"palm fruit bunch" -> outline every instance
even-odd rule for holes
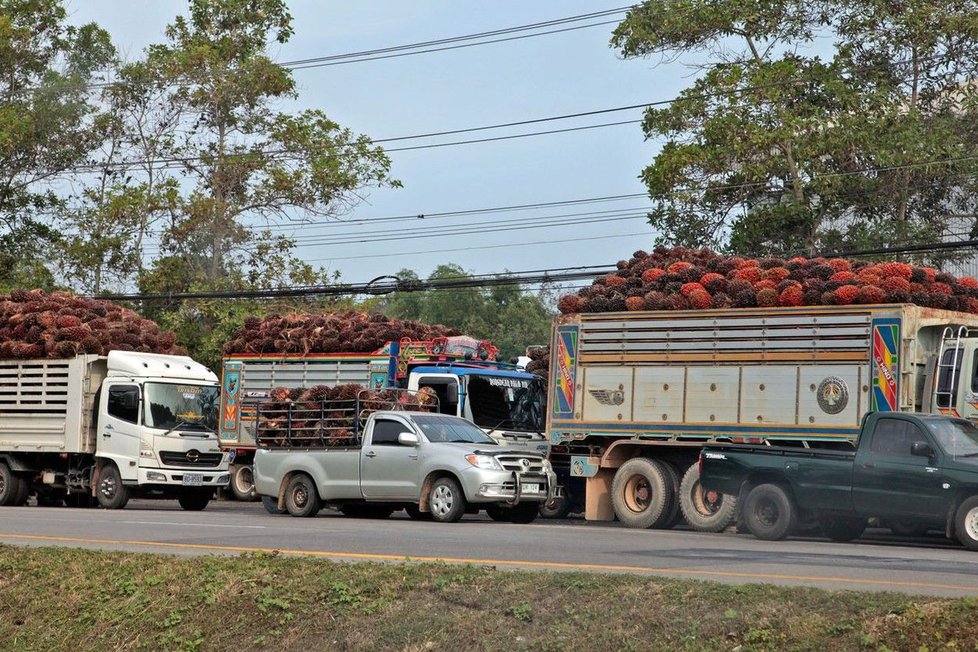
[[[429,388],[423,388],[415,393],[394,389],[367,389],[355,383],[335,386],[319,385],[307,388],[274,388],[269,393],[269,398],[260,405],[258,412],[258,430],[260,444],[270,447],[339,447],[356,445],[356,433],[361,431],[366,416],[374,410],[432,411],[437,409],[437,395]]]
[[[184,354],[184,350],[175,346],[175,335],[171,332],[163,332],[155,322],[142,318],[133,311],[107,301],[76,296],[68,292],[56,291],[49,294],[41,290],[14,290],[7,294],[0,294],[0,359],[70,358],[80,354],[104,355],[113,350],[171,354]]]
[[[557,303],[561,313],[655,310],[694,310],[729,308],[910,303],[929,308],[978,313],[978,280],[972,277],[956,277],[932,268],[897,262],[877,262],[840,258],[749,258],[720,255],[708,249],[670,248],[659,247],[650,252],[636,251],[629,260],[619,261],[616,271],[601,277],[575,294],[563,296]]]
[[[379,350],[388,342],[406,339],[425,341],[461,335],[461,331],[440,325],[430,325],[408,320],[400,320],[377,314],[350,311],[321,314],[298,313],[245,318],[243,326],[235,331],[233,339],[224,346],[225,355],[237,354],[277,353],[301,355],[311,353],[369,353]]]

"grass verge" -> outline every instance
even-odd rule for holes
[[[0,544],[0,643],[3,650],[331,650],[335,649],[432,650],[447,649],[524,650],[819,650],[978,650],[978,600],[915,598],[893,593],[836,592],[765,585],[733,586],[696,581],[608,574],[498,571],[487,567],[432,564],[355,564],[258,554],[235,557],[180,557],[53,548],[24,548]]]

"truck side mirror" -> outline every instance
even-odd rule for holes
[[[924,457],[931,459],[935,457],[935,451],[929,444],[923,441],[916,441],[912,443],[911,450],[911,455],[916,456]]]
[[[420,440],[417,434],[410,432],[403,432],[398,435],[398,444],[405,446],[417,446],[420,444]]]

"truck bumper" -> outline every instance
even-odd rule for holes
[[[520,502],[530,502],[545,503],[557,495],[558,489],[554,474],[523,474],[518,472],[474,470],[462,474],[463,489],[469,503],[496,503],[503,502],[514,505]]]
[[[140,467],[138,471],[138,486],[149,485],[219,487],[227,486],[230,480],[230,475],[227,468],[194,469],[146,468]]]

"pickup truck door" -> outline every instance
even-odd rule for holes
[[[138,478],[138,464],[140,452],[141,429],[140,422],[140,387],[130,383],[105,383],[101,391],[104,395],[101,399],[104,406],[100,411],[97,424],[97,455],[114,461],[123,480],[134,480]]]
[[[420,448],[415,446],[405,446],[398,443],[398,435],[403,432],[415,432],[415,429],[399,418],[375,418],[366,437],[361,452],[361,490],[365,498],[377,500],[391,500],[416,501],[419,495],[421,479]]]
[[[912,420],[895,417],[882,417],[877,420],[872,432],[862,434],[870,437],[868,442],[860,441],[853,470],[853,500],[857,511],[868,516],[881,516],[922,517],[940,520],[947,510],[950,497],[943,487],[944,477],[941,469],[926,458],[912,455],[911,448],[914,441],[925,441],[937,450],[929,435]]]

